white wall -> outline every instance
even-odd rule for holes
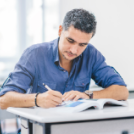
[[[97,22],[97,32],[95,36],[93,38],[90,43],[92,43],[96,48],[100,50],[102,54],[106,57],[106,62],[110,65],[115,67],[115,68],[121,75],[124,79],[128,85],[130,85],[134,87],[134,0],[60,0],[60,22],[62,25],[62,21],[67,11],[68,11],[74,8],[83,8],[92,12],[96,16]]]

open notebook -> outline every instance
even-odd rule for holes
[[[53,108],[53,110],[55,109],[56,112],[58,111],[67,113],[71,113],[80,112],[85,110],[89,108],[102,109],[104,108],[104,105],[110,106],[110,105],[114,106],[112,105],[121,106],[128,106],[128,105],[127,101],[119,101],[112,99],[88,99],[84,100],[86,99],[80,99],[82,100],[74,101],[66,101],[64,102],[60,105],[59,105],[55,108]]]

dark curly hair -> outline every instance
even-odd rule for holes
[[[83,9],[74,9],[68,12],[67,13],[65,16],[64,21],[63,19],[63,23],[62,25],[64,30],[69,30],[67,29],[71,26],[75,26],[73,27],[83,32],[88,33],[93,33],[93,34],[92,38],[95,35],[97,22],[96,21],[95,16],[91,13]]]

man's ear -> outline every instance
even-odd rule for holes
[[[58,35],[59,35],[60,38],[63,28],[61,24],[59,27]]]

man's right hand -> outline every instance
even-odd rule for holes
[[[62,94],[60,92],[52,90],[51,90],[49,91],[48,91],[44,93],[38,94],[37,99],[37,105],[44,108],[56,107],[58,105],[62,103]]]

